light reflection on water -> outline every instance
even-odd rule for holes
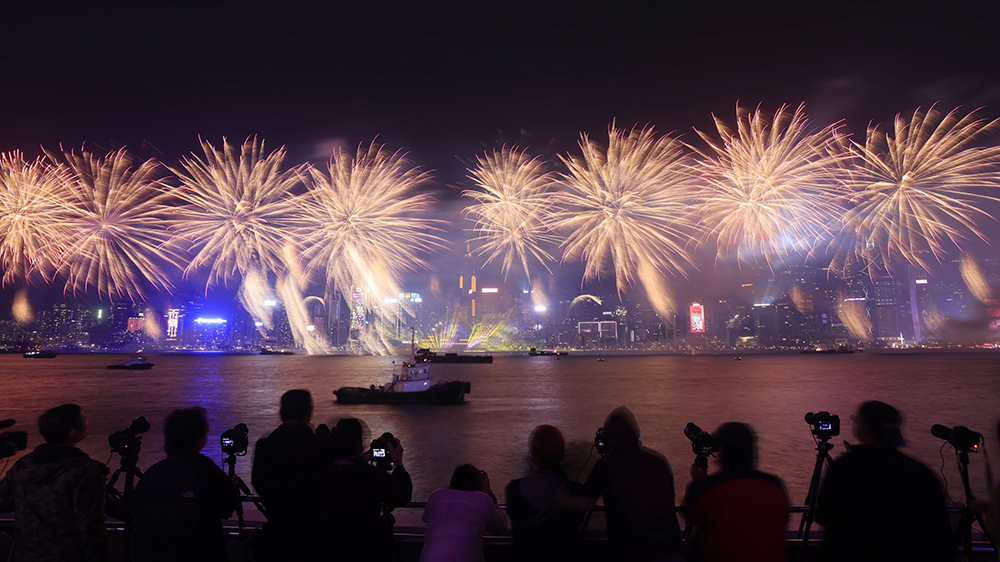
[[[570,443],[567,468],[571,476],[586,477],[594,432],[611,409],[627,404],[641,425],[643,444],[665,454],[674,468],[678,500],[684,495],[692,454],[682,428],[691,420],[710,432],[724,421],[746,421],[758,431],[761,468],[784,478],[794,501],[802,503],[815,460],[815,446],[802,416],[809,411],[827,410],[842,416],[844,432],[835,442],[834,457],[844,450],[843,439],[850,439],[850,416],[862,400],[881,399],[904,411],[908,453],[939,470],[941,441],[929,435],[931,424],[964,425],[987,435],[987,447],[999,456],[994,430],[1000,411],[1000,363],[996,355],[974,356],[950,355],[890,356],[865,353],[841,356],[784,355],[731,357],[687,357],[667,356],[609,357],[603,363],[590,356],[550,357],[498,356],[492,365],[439,365],[434,368],[438,380],[471,380],[473,389],[465,404],[456,406],[400,405],[336,405],[331,391],[342,386],[366,386],[387,381],[399,357],[336,357],[229,355],[150,355],[156,366],[150,371],[110,371],[104,367],[126,357],[107,355],[62,355],[50,360],[25,360],[16,355],[0,356],[0,418],[15,417],[19,423],[11,429],[29,431],[29,450],[41,442],[34,423],[41,411],[64,402],[79,402],[87,413],[91,432],[80,448],[102,462],[108,458],[107,435],[128,425],[136,416],[145,415],[154,427],[143,438],[140,466],[145,468],[162,458],[162,421],[173,408],[196,405],[208,408],[211,436],[205,454],[221,463],[218,434],[239,422],[249,425],[251,444],[278,425],[278,397],[289,388],[310,388],[315,401],[314,425],[350,416],[361,418],[377,435],[387,430],[402,439],[407,467],[415,479],[414,499],[423,500],[437,487],[446,486],[455,465],[468,461],[488,471],[496,491],[523,472],[527,438],[532,427],[546,422],[561,428]],[[953,499],[962,496],[952,450],[945,450],[945,472]],[[981,494],[985,489],[984,458],[972,455],[972,487]],[[251,456],[239,460],[237,471],[249,483]]]

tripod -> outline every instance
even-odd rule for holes
[[[982,516],[973,508],[969,505],[973,495],[971,489],[968,471],[969,458],[968,451],[958,450],[959,470],[963,483],[966,500],[955,532],[954,543],[957,548],[960,544],[966,560],[972,560],[972,521],[978,522],[981,529],[987,529]],[[986,536],[996,552],[997,546],[988,535]]]
[[[820,439],[817,444],[817,452],[816,461],[810,484],[808,493],[805,501],[807,509],[800,521],[798,533],[797,537],[802,540],[800,553],[804,561],[809,538],[810,531],[815,515],[816,505],[818,497],[824,463],[828,465],[832,462],[829,451],[833,449],[835,445],[830,444],[828,439]]]
[[[242,502],[242,496],[252,496],[253,494],[243,479],[235,473],[236,458],[237,454],[229,452],[223,462],[228,467],[227,474],[237,487],[241,495],[241,500],[237,507],[238,524],[241,531],[245,530],[244,512]],[[266,514],[264,506],[257,500],[252,500],[252,502],[262,514]]]
[[[121,513],[124,524],[124,544],[123,561],[131,562],[133,555],[132,550],[135,526],[134,501],[134,482],[136,477],[142,477],[143,473],[137,465],[138,459],[138,451],[132,452],[120,452],[121,457],[120,466],[112,475],[107,485],[108,491],[117,495],[115,485],[119,477],[124,473],[125,475],[124,487],[121,497]]]

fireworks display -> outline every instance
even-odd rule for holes
[[[703,154],[699,162],[704,171],[705,187],[701,195],[700,216],[708,237],[715,240],[720,255],[734,249],[741,261],[761,256],[767,260],[794,252],[807,253],[821,240],[829,235],[839,215],[837,204],[839,163],[843,160],[844,138],[835,125],[813,131],[802,106],[792,111],[782,106],[771,119],[759,109],[753,112],[737,107],[737,129],[731,130],[719,118],[715,120],[721,140],[714,140],[705,133],[698,132],[711,150]]]
[[[853,243],[853,254],[864,263],[874,263],[889,270],[892,259],[899,258],[926,269],[932,260],[939,260],[949,244],[956,247],[968,238],[984,238],[978,222],[992,219],[978,204],[985,200],[998,201],[996,194],[987,192],[1000,187],[1000,147],[973,147],[971,143],[996,127],[999,121],[980,120],[972,112],[962,117],[954,111],[943,116],[932,108],[929,112],[916,111],[910,120],[897,114],[892,132],[883,133],[876,127],[869,128],[864,145],[852,143],[853,165],[847,183],[851,190],[849,197],[850,207],[843,218],[843,229]],[[840,261],[847,262],[849,254]]]
[[[738,109],[733,128],[716,118],[717,137],[698,131],[703,146],[697,147],[648,127],[625,129],[610,125],[606,147],[581,133],[578,152],[550,161],[513,146],[482,154],[468,171],[473,187],[462,192],[474,253],[505,276],[525,274],[524,305],[544,312],[555,289],[550,263],[582,263],[583,283],[612,277],[620,295],[637,287],[662,319],[677,315],[672,279],[692,273],[700,247],[714,252],[717,262],[734,253],[738,262],[786,262],[792,254],[818,261],[829,257],[832,271],[891,272],[901,264],[927,269],[970,241],[989,242],[983,225],[992,218],[987,205],[1000,202],[1000,147],[975,145],[1000,124],[959,112],[917,111],[910,118],[897,116],[890,132],[871,125],[862,143],[850,140],[840,125],[814,126],[801,106],[774,111]],[[59,153],[28,161],[18,152],[0,154],[0,259],[4,283],[61,282],[67,294],[94,292],[101,298],[141,300],[153,289],[171,291],[182,277],[206,273],[207,288],[239,281],[238,298],[264,334],[275,330],[274,305],[281,301],[297,345],[317,354],[330,350],[324,334],[311,329],[318,319],[331,322],[337,295],[364,295],[350,310],[392,330],[352,325],[352,337],[365,352],[390,352],[399,327],[393,315],[412,312],[383,304],[401,293],[404,274],[430,268],[426,255],[454,246],[441,237],[446,222],[430,217],[436,206],[427,187],[432,177],[404,156],[373,143],[351,154],[338,149],[325,166],[285,166],[286,149],[265,152],[263,142],[253,137],[242,144],[201,142],[202,153],[165,168],[153,160],[138,161],[122,149],[101,157],[88,151]],[[454,316],[479,319],[466,327],[454,319],[423,339],[433,347],[510,345],[514,319],[464,312]],[[853,339],[872,338],[870,317],[854,295],[838,311]],[[982,302],[995,291],[969,258],[959,268],[971,293]],[[812,294],[800,288],[789,293],[798,312],[812,310]],[[31,322],[31,305],[22,290],[15,303],[18,318]]]
[[[470,171],[470,177],[481,191],[466,191],[462,194],[476,202],[466,207],[466,213],[476,218],[475,230],[479,236],[471,242],[478,243],[478,255],[486,255],[486,265],[502,257],[501,273],[506,277],[515,264],[519,264],[530,281],[530,262],[538,262],[551,272],[547,263],[555,260],[543,247],[558,244],[558,239],[549,229],[548,222],[553,210],[551,187],[555,178],[554,173],[546,171],[542,160],[529,157],[524,150],[506,147],[479,157],[477,167]]]
[[[164,264],[176,269],[181,257],[166,245],[168,235],[163,226],[167,211],[166,203],[168,195],[158,180],[158,163],[151,160],[136,164],[124,149],[100,158],[89,152],[50,155],[51,159],[65,161],[69,174],[69,184],[60,198],[63,233],[66,239],[58,257],[59,273],[66,278],[66,289],[75,293],[93,287],[99,294],[115,297],[142,298],[144,294],[142,283],[147,282],[158,288],[169,289],[172,285]]]
[[[286,267],[282,258],[284,246],[291,244],[294,210],[291,196],[302,181],[302,167],[281,170],[286,153],[283,148],[264,155],[263,141],[252,139],[238,147],[224,140],[222,148],[217,150],[208,140],[202,143],[204,157],[185,158],[179,166],[172,169],[181,185],[175,194],[185,203],[173,213],[171,223],[176,242],[184,244],[194,255],[184,272],[188,274],[205,266],[209,269],[209,283],[227,283],[230,278],[246,275],[248,271],[259,268],[266,272],[280,272]]]
[[[62,189],[68,180],[64,167],[54,166],[40,158],[28,163],[20,152],[0,154],[0,263],[4,269],[3,282],[7,284],[29,276],[33,272],[38,271],[44,276],[50,275],[56,257],[64,252],[65,224],[56,219],[61,211]]]
[[[561,179],[566,189],[556,198],[560,208],[553,223],[557,230],[565,232],[563,261],[581,259],[585,265],[584,280],[595,279],[610,268],[620,291],[639,282],[653,300],[666,295],[662,279],[663,273],[683,274],[692,262],[688,247],[693,230],[690,211],[697,178],[681,142],[669,136],[657,137],[652,128],[625,130],[612,125],[609,130],[609,144],[605,150],[584,134],[579,142],[583,157],[564,157],[563,162],[569,171]],[[668,297],[657,305],[657,311],[665,313],[671,309]]]

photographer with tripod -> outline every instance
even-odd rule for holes
[[[697,526],[690,540],[690,548],[699,560],[706,562],[734,560],[784,562],[786,558],[786,528],[789,517],[789,501],[782,481],[775,476],[754,469],[757,457],[755,436],[751,427],[738,421],[722,424],[711,436],[690,423],[685,432],[692,441],[697,457],[691,471],[693,482],[689,485],[684,504],[688,524]],[[709,476],[702,460],[709,451],[718,451],[721,471]]]
[[[239,506],[240,498],[235,484],[212,460],[199,453],[207,443],[208,425],[205,408],[195,407],[175,410],[166,418],[164,426],[164,447],[168,456],[145,471],[135,488],[136,523],[135,534],[135,560],[141,562],[176,560],[214,562],[226,559],[222,520],[231,516]]]
[[[43,561],[108,561],[109,557],[106,541],[106,528],[104,512],[105,488],[103,466],[75,446],[87,436],[86,416],[79,405],[65,404],[44,412],[39,419],[39,430],[46,442],[14,464],[0,483],[0,512],[14,510],[16,531],[14,552],[17,560],[22,562]]]
[[[951,527],[948,519],[943,488],[933,472],[923,464],[897,451],[904,443],[901,427],[901,415],[894,407],[879,401],[870,401],[862,404],[854,417],[854,434],[860,443],[833,461],[820,488],[817,501],[816,520],[825,527],[823,555],[825,560],[880,561],[942,561],[952,559],[955,552],[951,544]]]

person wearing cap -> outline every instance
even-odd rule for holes
[[[817,500],[816,520],[825,527],[823,554],[824,560],[879,561],[942,561],[951,559],[954,553],[943,488],[931,469],[897,450],[905,443],[901,430],[902,417],[895,408],[878,400],[862,403],[854,417],[854,435],[860,441],[832,463],[822,483]]]
[[[624,406],[616,409],[606,418],[603,428],[605,441],[608,448],[607,455],[597,461],[586,481],[585,488],[595,497],[603,497],[607,518],[608,532],[614,559],[634,561],[666,561],[683,560],[683,543],[674,505],[675,499],[673,475],[669,464],[664,456],[641,445],[639,428],[631,411]]]

